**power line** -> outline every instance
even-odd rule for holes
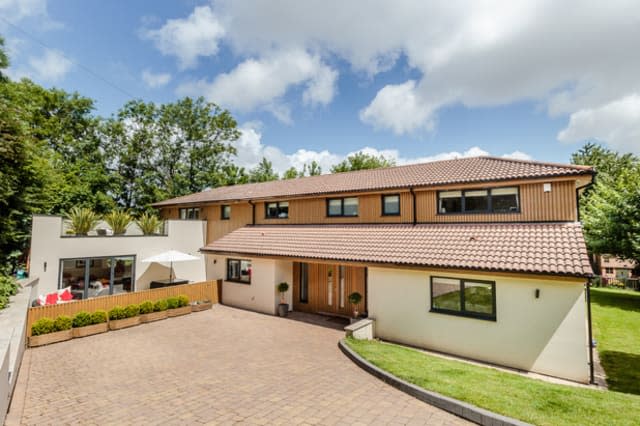
[[[135,96],[119,86],[89,68],[65,55],[63,51],[59,51],[61,56],[62,56],[71,63],[89,74],[95,78],[110,86],[114,89],[120,92],[130,98],[137,98]],[[49,46],[45,43],[25,30],[9,21],[0,15],[0,19],[8,25],[15,29],[46,49],[55,49]]]

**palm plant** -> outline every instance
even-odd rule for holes
[[[100,216],[88,208],[73,207],[66,215],[66,219],[70,221],[70,226],[69,231],[77,235],[85,235],[97,225],[100,219]]]
[[[162,222],[158,217],[151,213],[145,212],[135,221],[145,236],[146,235],[150,235],[157,234],[162,223]]]
[[[125,233],[132,219],[131,215],[127,211],[119,210],[115,210],[104,216],[104,220],[109,226],[112,230],[115,235],[121,235]]]

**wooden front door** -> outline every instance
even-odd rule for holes
[[[294,262],[293,276],[294,280],[293,293],[293,304],[294,310],[315,313],[326,313],[336,315],[351,316],[355,308],[348,302],[348,296],[352,293],[358,291],[363,297],[362,302],[357,306],[357,310],[362,313],[365,309],[366,303],[365,277],[366,273],[366,268],[333,264],[323,264]]]

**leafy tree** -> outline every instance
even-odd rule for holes
[[[314,160],[309,164],[305,164],[302,171],[302,176],[306,175],[308,176],[312,176],[321,175],[322,171],[322,170],[319,164]]]
[[[4,45],[5,43],[4,38],[0,36],[0,82],[8,80],[7,79],[7,78],[2,72],[2,70],[8,68],[9,64],[10,64],[8,56],[5,51],[4,49]]]
[[[583,219],[585,234],[589,248],[595,253],[608,253],[631,259],[640,260],[640,166],[637,165],[621,172],[619,176],[612,181],[599,181],[596,185],[590,196],[585,202],[583,209]]]
[[[282,179],[294,179],[299,177],[299,173],[296,168],[292,166],[292,167],[286,170],[283,175]]]
[[[588,142],[570,157],[573,164],[594,166],[597,172],[599,179],[614,180],[623,172],[631,167],[639,161],[634,155],[629,153],[625,154],[621,154],[606,148],[596,143]]]
[[[378,168],[390,167],[395,165],[395,161],[392,159],[388,159],[381,155],[378,156],[367,154],[363,152],[358,152],[358,153],[348,156],[348,158],[332,167],[330,172],[335,173]]]
[[[243,167],[236,166],[235,164],[230,163],[222,167],[222,178],[221,185],[227,186],[232,185],[240,184],[244,184],[249,182],[249,176]]]
[[[279,179],[278,175],[273,169],[272,163],[263,157],[261,162],[253,169],[249,172],[249,181],[253,183],[271,181]]]

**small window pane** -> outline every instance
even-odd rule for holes
[[[279,204],[278,213],[278,217],[281,218],[288,218],[288,211],[289,203],[287,202],[280,202]]]
[[[462,191],[444,191],[439,193],[439,213],[457,213],[462,212]]]
[[[491,190],[492,204],[492,208],[494,212],[517,212],[519,208],[518,192],[517,188],[500,188]]]
[[[479,190],[477,191],[466,191],[464,195],[465,201],[465,212],[484,211],[488,211],[488,191],[484,190]]]
[[[223,205],[222,207],[222,211],[221,215],[222,219],[228,219],[230,218],[231,210],[231,206],[229,205]]]
[[[328,202],[328,212],[329,216],[341,216],[342,214],[342,200],[340,199],[330,199]]]
[[[383,196],[383,214],[388,215],[396,215],[400,213],[400,196],[398,195]]]
[[[438,278],[433,278],[432,283],[432,307],[436,309],[443,309],[453,311],[461,311],[460,281],[456,279]]]
[[[344,216],[357,216],[358,214],[358,198],[352,197],[354,198],[346,198],[344,199],[344,203],[343,212]]]
[[[251,261],[247,260],[229,259],[227,261],[227,280],[232,281],[238,281],[248,283],[250,283],[251,279]]]
[[[179,210],[179,217],[182,221],[183,220],[187,219],[187,209],[181,208]]]
[[[464,286],[465,311],[491,315],[493,312],[493,286],[488,283],[481,283],[465,281]]]
[[[301,303],[308,303],[308,286],[309,282],[308,277],[309,277],[308,273],[309,267],[308,263],[300,263],[300,292],[299,297]]]
[[[278,207],[277,203],[268,203],[266,213],[267,217],[273,218],[277,217],[278,211]]]

